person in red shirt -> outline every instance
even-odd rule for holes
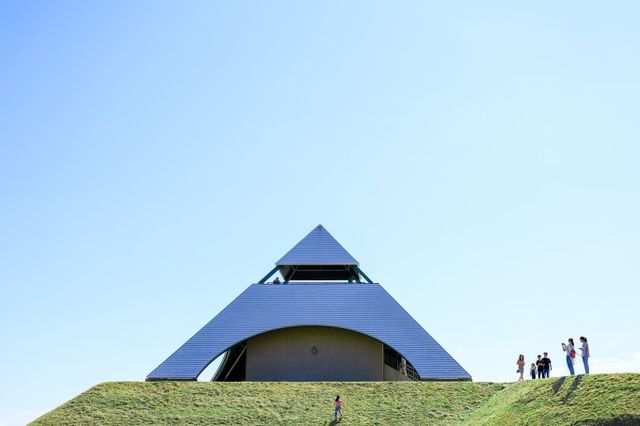
[[[341,419],[342,417],[342,412],[341,412],[343,405],[344,407],[344,403],[341,399],[340,401],[340,396],[338,395],[335,400],[334,403],[334,409],[335,407],[334,415],[334,419],[337,420],[339,415]]]

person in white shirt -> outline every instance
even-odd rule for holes
[[[580,348],[582,355],[583,365],[584,363],[585,374],[589,374],[589,365],[588,360],[590,355],[589,350],[589,346],[586,337],[582,336],[581,338],[580,336],[580,342],[582,343],[582,347]]]
[[[563,343],[562,344],[563,351],[566,353],[566,358],[567,366],[571,375],[575,374],[573,365],[575,361],[575,357],[576,353],[575,350],[575,346],[573,338],[569,338],[567,344]]]

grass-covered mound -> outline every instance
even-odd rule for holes
[[[593,375],[531,381],[512,384],[496,394],[469,416],[464,424],[475,425],[608,425],[640,425],[640,374],[612,374],[610,375]]]
[[[599,375],[531,381],[509,385],[461,382],[290,383],[263,383],[137,382],[100,384],[33,422],[32,425],[230,425],[247,424],[270,425],[331,425],[333,399],[337,393],[345,400],[345,413],[340,425],[457,425],[640,425],[640,374]]]
[[[375,382],[371,383],[262,383],[254,382],[226,383],[186,382],[125,382],[121,383],[105,383],[96,386],[35,421],[33,425],[59,425],[63,424],[94,425],[185,425],[239,425],[243,424],[276,425],[327,425],[332,419],[334,398],[338,393],[345,402],[343,424],[383,425],[394,424],[453,424],[458,422],[499,390],[503,385],[464,383]]]

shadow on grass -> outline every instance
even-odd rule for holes
[[[328,423],[328,426],[335,426],[341,422],[342,418],[340,418],[336,420],[332,420],[332,421]]]
[[[635,426],[640,425],[640,417],[634,416],[622,416],[611,419],[601,420],[595,420],[583,422],[580,423],[580,426]]]
[[[569,388],[565,396],[562,401],[563,404],[566,405],[568,401],[572,396],[574,392],[578,387],[583,379],[583,375],[577,375],[574,379]]]
[[[554,383],[553,383],[552,387],[553,393],[554,395],[558,393],[559,389],[561,388],[563,384],[566,379],[566,377],[561,377],[561,378]]]

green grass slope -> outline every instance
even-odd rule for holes
[[[332,419],[334,398],[339,393],[345,402],[344,417],[340,424],[382,425],[397,424],[421,424],[444,425],[459,423],[463,418],[502,388],[502,385],[467,383],[374,382],[370,383],[267,383],[251,382],[229,383],[183,382],[127,382],[123,383],[105,383],[96,386],[35,421],[32,425],[234,425],[246,424],[267,425],[328,425]]]
[[[481,383],[405,382],[345,383],[260,383],[144,382],[106,383],[96,386],[33,422],[32,425],[225,425],[249,424],[260,425],[332,425],[332,399],[339,393],[346,403],[342,425],[614,425],[640,425],[640,374],[615,375],[599,375],[558,378],[506,385]]]
[[[463,424],[468,425],[604,425],[640,425],[640,374],[612,374],[610,375],[593,375],[531,381],[512,384],[496,394],[471,414]]]

